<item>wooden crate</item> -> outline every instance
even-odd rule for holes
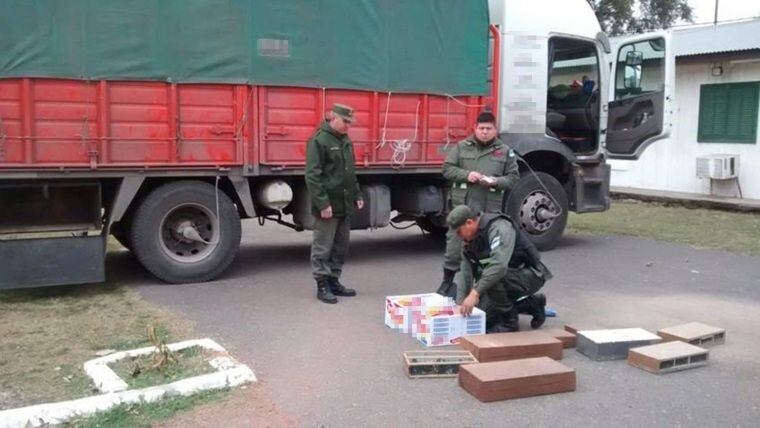
[[[404,370],[408,377],[413,378],[431,378],[456,377],[459,371],[459,365],[477,363],[477,361],[470,352],[458,350],[431,350],[429,351],[407,351],[403,353],[404,365]]]
[[[564,365],[548,357],[538,357],[525,359],[473,364],[463,366],[460,371],[458,379],[460,386],[479,400],[485,402],[541,395],[573,391],[576,387],[576,379],[575,370]]]
[[[565,329],[559,328],[549,328],[541,331],[558,340],[562,343],[562,347],[566,349],[569,348],[575,348],[575,333],[571,333]]]
[[[700,347],[680,341],[672,341],[653,345],[635,348],[630,349],[628,356],[628,363],[634,366],[656,374],[660,374],[683,370],[707,365],[709,360],[709,351]]]
[[[658,335],[662,337],[664,341],[682,341],[693,345],[697,345],[701,347],[707,347],[725,343],[726,333],[725,329],[712,326],[697,322],[693,322],[659,330]]]
[[[494,361],[519,359],[546,356],[559,361],[562,357],[563,345],[561,341],[542,331],[527,331],[521,332],[466,336],[461,339],[460,346],[471,353],[481,363]]]

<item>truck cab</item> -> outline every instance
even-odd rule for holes
[[[521,181],[511,190],[503,209],[518,222],[540,249],[549,249],[555,246],[565,227],[568,212],[599,212],[609,209],[610,166],[605,161],[609,158],[636,159],[648,145],[669,135],[674,69],[673,56],[668,54],[670,39],[668,32],[651,33],[620,39],[613,51],[591,8],[585,0],[513,2],[489,0],[490,23],[498,28],[500,39],[500,82],[496,110],[500,119],[500,138],[520,155]]]

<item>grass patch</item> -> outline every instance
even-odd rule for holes
[[[188,322],[157,306],[140,299],[135,292],[117,286],[100,284],[96,285],[53,287],[20,290],[0,291],[0,396],[0,410],[34,404],[72,399],[92,395],[92,385],[81,367],[85,361],[96,357],[95,352],[105,349],[121,350],[150,345],[146,333],[146,325],[155,325],[159,336],[168,342],[186,338],[191,330]]]
[[[190,377],[211,373],[216,370],[208,362],[209,352],[197,346],[174,352],[177,361],[162,368],[152,368],[154,364],[153,355],[129,358],[115,362],[110,366],[121,378],[125,380],[131,389],[136,389],[164,384]]]
[[[754,255],[760,255],[760,214],[731,212],[706,209],[697,209],[627,200],[613,201],[611,208],[607,212],[582,214],[570,213],[568,221],[568,231],[574,233],[584,233],[626,235],[651,238],[664,241],[686,244],[696,247],[718,249],[739,253]]]
[[[106,412],[87,418],[79,420],[63,425],[72,428],[120,428],[151,427],[154,423],[171,417],[181,412],[186,411],[199,404],[211,403],[221,400],[225,395],[225,390],[203,392],[187,397],[179,397],[166,400],[157,403],[137,405],[125,405],[116,407]]]

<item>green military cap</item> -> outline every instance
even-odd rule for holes
[[[349,106],[342,104],[337,103],[333,105],[332,110],[333,113],[339,116],[348,122],[354,122],[354,109]]]
[[[477,217],[473,210],[469,207],[465,205],[458,205],[450,212],[447,218],[447,222],[450,228],[457,229],[465,223],[469,219],[473,219]]]

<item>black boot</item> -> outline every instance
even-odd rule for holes
[[[436,293],[440,295],[449,297],[456,298],[456,288],[454,285],[454,279],[456,271],[451,270],[444,268],[443,278],[441,283]]]
[[[508,332],[515,332],[519,330],[519,318],[517,308],[513,306],[512,310],[511,310],[503,316],[505,317],[504,326]]]
[[[349,297],[356,296],[356,290],[349,288],[347,288],[339,282],[338,278],[333,277],[329,277],[328,282],[329,280],[330,289],[335,296],[344,296]]]
[[[491,323],[487,326],[486,333],[490,334],[495,333],[500,333],[515,332],[519,330],[518,315],[516,308],[513,308],[511,311],[505,314],[500,314],[494,317]]]
[[[334,304],[338,302],[338,300],[332,292],[327,278],[317,278],[317,285],[318,289],[317,294],[317,298],[321,301],[325,303]]]
[[[530,297],[526,300],[530,299],[530,307],[531,311],[530,313],[533,317],[531,321],[531,326],[533,329],[537,329],[541,327],[544,323],[546,319],[545,309],[546,303],[546,297],[543,293],[539,293]]]

